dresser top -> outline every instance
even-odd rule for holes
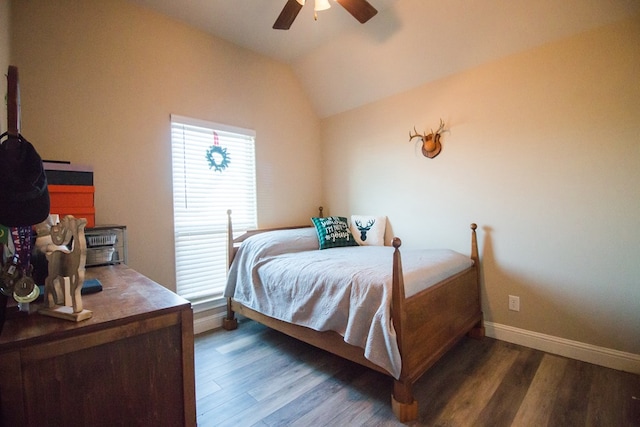
[[[77,322],[45,316],[36,312],[45,305],[42,301],[30,303],[30,314],[18,312],[15,305],[7,307],[6,319],[0,335],[0,351],[34,343],[54,340],[114,327],[156,316],[163,313],[175,312],[191,308],[188,301],[161,285],[123,264],[86,269],[85,280],[96,279],[102,283],[103,291],[82,296],[83,308],[93,311],[93,316],[89,319]]]

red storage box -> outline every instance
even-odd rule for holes
[[[95,207],[57,207],[51,206],[50,213],[59,215],[60,220],[67,215],[72,215],[77,218],[85,218],[87,222],[86,228],[91,228],[95,227]]]
[[[49,185],[48,188],[50,199],[50,213],[59,215],[60,219],[67,215],[72,215],[77,218],[87,218],[87,228],[95,227],[95,215],[94,198],[95,186],[69,185]]]
[[[94,198],[95,186],[65,185],[49,185],[48,188],[50,199],[51,208],[58,207],[94,207]]]
[[[50,199],[50,213],[59,215],[60,219],[67,215],[72,215],[77,218],[87,218],[87,228],[91,228],[95,226],[95,215],[94,198],[95,188],[93,185],[93,169],[91,166],[79,165],[73,165],[68,162],[54,162],[44,161],[43,163],[49,184],[48,188]]]

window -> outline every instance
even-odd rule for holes
[[[234,233],[257,227],[256,203],[254,131],[172,115],[171,122],[175,255],[177,293],[195,304],[213,300],[221,296],[226,283],[227,267],[227,210],[233,210]]]

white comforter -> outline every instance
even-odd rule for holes
[[[401,362],[390,313],[393,248],[384,246],[363,246],[319,250],[315,228],[273,231],[252,236],[241,245],[229,272],[225,295],[233,298],[247,307],[274,318],[321,331],[333,330],[343,336],[345,342],[363,348],[365,357],[386,370],[395,378],[400,378]],[[406,297],[411,296],[432,285],[471,266],[473,261],[468,257],[450,250],[402,250],[402,261]]]

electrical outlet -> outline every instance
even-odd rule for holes
[[[519,310],[520,312],[520,300],[518,296],[509,295],[509,310],[518,312]]]

